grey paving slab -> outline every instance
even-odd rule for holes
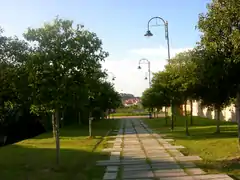
[[[193,168],[197,166],[192,162],[187,161],[183,161],[178,163],[184,168]]]
[[[153,178],[154,176],[153,172],[151,171],[145,171],[141,170],[143,171],[135,171],[133,174],[131,171],[127,172],[129,171],[123,172],[123,173],[122,177],[125,178],[134,179],[139,178],[143,179],[141,178]]]
[[[199,168],[188,168],[184,170],[186,171],[185,172],[189,174],[190,175],[199,175],[206,174],[206,172]]]
[[[114,156],[120,156],[121,152],[120,151],[118,152],[111,152],[111,155]]]
[[[153,170],[157,170],[172,169],[181,169],[181,167],[176,163],[156,163],[151,165]]]
[[[110,156],[110,160],[120,160],[120,156]]]
[[[203,160],[198,156],[182,156],[184,157],[180,156],[179,157],[175,157],[176,160],[179,161],[196,161]]]
[[[118,172],[119,168],[118,166],[109,166],[106,168],[106,172]]]
[[[177,157],[181,156],[185,156],[180,152],[171,152],[171,155],[174,156],[179,156]]]
[[[104,180],[116,180],[117,176],[117,173],[115,172],[105,172],[103,179]]]
[[[198,175],[192,176],[194,180],[209,180],[207,179],[211,180],[213,179],[216,180],[223,180],[221,179],[228,180],[233,180],[232,178],[225,174],[208,174],[206,175]]]
[[[109,166],[112,165],[110,166],[116,165],[120,165],[121,164],[120,160],[99,160],[101,161],[97,161],[97,165],[102,166]]]
[[[182,149],[186,147],[183,146],[164,146],[165,149]]]
[[[181,169],[167,169],[165,170],[158,170],[154,171],[155,177],[162,179],[160,178],[164,177],[174,177],[187,176],[187,174]]]
[[[109,149],[104,149],[101,151],[106,152],[118,152],[122,150],[122,148],[107,148]]]
[[[174,162],[176,161],[172,158],[166,159],[161,158],[163,159],[154,160],[150,160],[152,164],[155,163],[155,164],[158,163],[167,163],[170,162],[168,163]]]
[[[139,171],[143,170],[147,171],[151,170],[151,169],[150,165],[146,164],[140,164],[142,165],[138,165],[130,166],[128,165],[123,167],[123,171]]]
[[[168,177],[160,178],[160,180],[194,180],[193,177],[189,176],[182,176],[180,177]]]

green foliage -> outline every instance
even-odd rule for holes
[[[4,110],[9,108],[5,104],[10,101],[13,106],[19,107],[19,110],[26,109],[30,112],[39,116],[44,115],[57,111],[66,111],[70,112],[69,109],[73,109],[75,113],[81,112],[82,121],[88,121],[89,113],[95,109],[104,112],[108,109],[117,108],[121,102],[119,94],[114,89],[111,84],[105,81],[107,74],[101,68],[101,63],[109,54],[102,49],[102,41],[98,38],[96,34],[85,29],[80,25],[73,26],[73,21],[56,18],[52,22],[44,24],[41,28],[29,28],[24,34],[25,41],[17,38],[7,37],[2,35],[2,30],[0,30],[0,112],[1,118],[5,114]]]

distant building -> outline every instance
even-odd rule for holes
[[[137,105],[141,102],[140,98],[132,98],[125,100],[123,103],[124,106],[130,106]]]

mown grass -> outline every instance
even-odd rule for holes
[[[107,146],[107,139],[105,135],[109,130],[118,126],[119,120],[103,120],[98,122],[94,122],[92,130],[93,138],[88,138],[88,127],[72,126],[64,128],[60,130],[61,137],[60,166],[56,166],[55,142],[51,132],[43,134],[34,138],[26,140],[0,148],[0,180],[12,180],[14,179],[19,180],[73,180],[77,179],[86,180],[98,180],[102,179],[104,172],[104,168],[95,166],[97,160],[108,159],[108,155],[100,151]]]
[[[185,129],[185,117],[178,117],[175,123],[175,127],[173,133],[170,129],[170,120],[167,126],[164,118],[152,119],[146,119],[145,122],[156,132],[162,134],[166,134],[168,138],[172,138],[175,140],[174,144],[182,145],[187,148],[181,151],[186,155],[198,155],[204,160],[200,162],[199,161],[198,166],[202,168],[206,171],[210,173],[215,173],[222,172],[227,173],[235,176],[240,175],[240,163],[239,159],[240,155],[239,152],[237,134],[238,136],[237,124],[232,122],[221,122],[221,133],[216,135],[216,120],[212,120],[205,118],[197,117],[193,117],[193,125],[190,126],[190,121],[189,124],[189,130],[190,136],[186,136]]]

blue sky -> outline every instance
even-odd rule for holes
[[[82,24],[88,29],[96,33],[102,39],[104,49],[110,53],[110,55],[102,66],[116,75],[115,88],[120,92],[132,93],[139,96],[148,86],[147,81],[144,81],[146,67],[143,66],[143,70],[137,70],[138,62],[140,58],[148,58],[151,62],[151,71],[155,72],[163,69],[167,56],[166,42],[164,38],[164,27],[151,27],[154,37],[148,38],[143,36],[147,28],[147,23],[150,18],[158,15],[169,22],[169,31],[171,51],[172,57],[177,53],[193,47],[199,39],[199,32],[195,29],[198,19],[198,14],[206,11],[206,3],[211,0],[151,0],[147,1],[135,0],[80,0],[11,0],[0,0],[0,26],[4,28],[6,35],[14,35],[21,36],[27,27],[39,27],[45,22],[51,21],[55,16],[72,20],[76,23]]]

